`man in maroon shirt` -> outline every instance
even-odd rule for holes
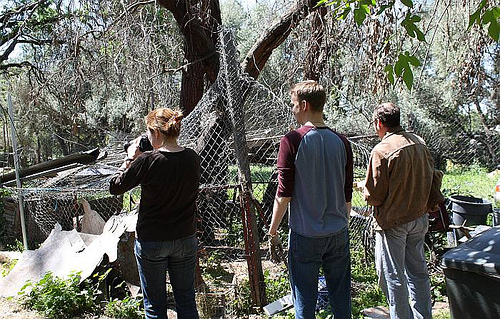
[[[281,140],[277,164],[278,170],[278,188],[274,204],[272,221],[269,232],[270,238],[276,238],[278,228],[289,204],[289,242],[288,263],[295,310],[295,318],[315,318],[319,270],[323,269],[333,313],[336,319],[351,318],[350,281],[350,261],[348,223],[348,215],[351,205],[353,178],[353,163],[351,147],[346,138],[327,127],[323,121],[323,109],[326,99],[326,93],[322,86],[315,81],[305,81],[294,86],[291,91],[292,111],[297,121],[302,127],[285,135]]]

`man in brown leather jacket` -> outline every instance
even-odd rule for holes
[[[424,237],[428,227],[428,219],[427,215],[434,173],[433,159],[424,141],[419,136],[405,131],[400,125],[400,109],[392,103],[384,103],[375,108],[373,115],[373,124],[381,141],[372,151],[365,182],[364,195],[368,204],[374,207],[374,216],[377,222],[375,256],[379,283],[388,300],[391,318],[432,318],[431,309],[430,284],[423,247]]]

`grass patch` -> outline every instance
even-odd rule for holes
[[[459,166],[448,163],[446,171],[443,178],[442,189],[444,195],[448,197],[454,195],[468,195],[484,199],[494,203],[494,188],[500,176],[500,169],[489,173],[487,169],[475,165],[469,166]],[[495,203],[496,207],[500,207],[500,203]]]
[[[450,319],[451,317],[450,310],[448,309],[441,309],[433,313],[433,318],[436,319]]]
[[[352,291],[352,312],[353,318],[363,318],[361,311],[366,308],[378,306],[387,306],[387,304],[385,296],[377,284],[377,276],[374,264],[373,263],[367,264],[364,259],[364,255],[362,250],[351,249],[351,263]]]

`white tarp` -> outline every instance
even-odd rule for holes
[[[104,220],[96,211],[92,210],[88,202],[83,198],[81,201],[84,212],[85,212],[81,222],[81,231],[82,233],[98,235],[103,233],[105,222]]]
[[[94,270],[101,262],[105,253],[111,263],[117,259],[117,249],[120,236],[126,231],[135,231],[136,214],[131,213],[112,216],[106,223],[101,235],[80,234],[75,230],[63,231],[60,225],[56,224],[49,236],[37,250],[24,251],[17,263],[7,276],[0,279],[0,296],[16,296],[27,281],[38,282],[46,273],[51,272],[56,276],[66,278],[71,272],[81,272],[81,280],[85,279],[92,274]]]

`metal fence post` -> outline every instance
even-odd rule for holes
[[[19,208],[20,216],[21,227],[23,240],[24,249],[28,251],[28,246],[26,229],[23,200],[22,186],[19,174],[20,168],[17,144],[16,132],[14,124],[13,108],[10,93],[7,97],[8,101],[8,108],[9,118],[11,126],[11,132],[12,144],[14,155],[14,161],[16,176],[16,184],[18,191]]]
[[[226,49],[221,53],[224,68],[221,72],[224,72],[227,98],[227,105],[233,127],[234,149],[238,170],[239,183],[241,186],[240,204],[242,209],[242,216],[245,244],[250,286],[254,304],[259,307],[263,307],[266,303],[265,286],[259,247],[259,241],[256,222],[256,210],[253,202],[251,174],[245,130],[245,119],[243,107],[245,94],[235,94],[232,86],[239,87],[244,93],[251,88],[247,83],[242,83],[239,76],[241,72],[229,72],[229,66],[235,70],[239,70],[240,67],[238,62],[235,58],[237,54],[236,48],[232,38],[230,32],[222,31],[219,37],[222,47]],[[242,86],[247,89],[241,89]]]

